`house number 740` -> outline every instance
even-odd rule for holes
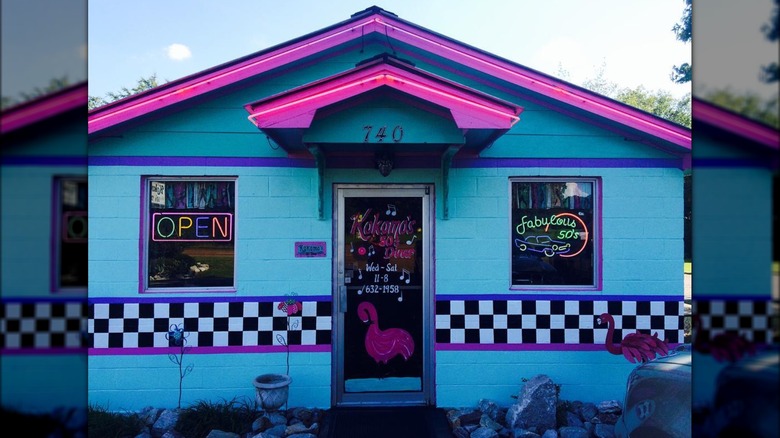
[[[368,142],[372,141],[372,137],[375,142],[383,142],[386,137],[388,137],[387,127],[383,126],[377,129],[375,135],[373,125],[366,125],[362,128],[367,132],[365,133],[364,142]],[[394,142],[400,142],[403,137],[403,127],[400,125],[396,125],[391,132],[390,136]]]

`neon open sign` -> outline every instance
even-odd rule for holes
[[[153,213],[152,218],[152,241],[176,241],[183,242],[206,241],[232,241],[233,213]]]
[[[88,217],[86,211],[69,211],[62,214],[62,240],[69,243],[86,242],[88,233]]]

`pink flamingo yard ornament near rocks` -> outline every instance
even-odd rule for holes
[[[397,355],[401,355],[404,360],[408,360],[412,355],[414,351],[414,342],[410,334],[405,330],[398,328],[392,328],[385,330],[381,330],[378,326],[378,318],[376,309],[374,305],[368,302],[360,302],[357,312],[360,319],[365,323],[370,324],[365,337],[365,346],[368,353],[377,363],[386,363]]]
[[[710,339],[706,339],[702,334],[702,323],[699,315],[694,315],[693,319],[694,337],[692,348],[699,353],[707,354],[711,354],[714,359],[719,362],[736,362],[744,356],[757,354],[756,345],[749,340],[742,334],[731,332],[725,332],[717,334]]]
[[[651,337],[651,335],[640,333],[631,333],[625,336],[620,344],[613,344],[612,339],[614,332],[614,318],[609,313],[602,313],[598,319],[598,324],[602,325],[606,323],[608,327],[605,343],[606,349],[611,353],[615,355],[623,354],[626,359],[632,363],[639,363],[646,362],[653,359],[658,355],[664,356],[668,354],[668,346],[665,341],[660,340],[655,332]]]

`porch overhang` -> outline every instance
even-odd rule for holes
[[[284,149],[289,155],[296,156],[310,149],[311,143],[305,136],[316,120],[373,99],[387,98],[403,102],[416,109],[443,115],[454,123],[462,137],[455,142],[470,153],[477,154],[511,128],[519,119],[521,107],[418,69],[408,63],[387,55],[382,55],[357,65],[351,70],[245,105],[249,120]],[[419,139],[410,143],[399,136],[388,136],[382,147],[391,147],[394,152],[430,153],[440,157],[453,142],[436,139]],[[343,138],[328,141],[325,147],[322,141],[314,141],[330,153],[346,154],[370,152],[371,146],[363,137],[345,133]]]

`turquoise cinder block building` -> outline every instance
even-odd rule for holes
[[[86,148],[87,84],[81,83],[4,110],[2,114],[2,159],[0,169],[0,208],[2,212],[0,248],[0,390],[0,409],[30,413],[68,412],[87,405],[87,353],[85,345],[87,306],[87,171]]]
[[[693,213],[694,221],[693,246],[693,290],[696,339],[694,352],[693,401],[696,406],[711,407],[715,401],[719,373],[733,361],[716,359],[709,347],[719,344],[730,345],[724,339],[740,337],[755,346],[777,343],[778,289],[772,285],[773,239],[774,202],[773,190],[780,162],[778,130],[702,100],[694,98],[693,107],[695,137],[693,159]]]
[[[176,405],[180,374],[167,355],[181,351],[172,340],[179,333],[189,349],[182,362],[194,366],[183,382],[182,403],[254,396],[253,378],[264,373],[290,374],[289,402],[291,406],[414,405],[471,406],[484,397],[510,405],[522,379],[545,373],[561,386],[561,398],[587,400],[622,399],[626,378],[635,365],[605,349],[607,334],[615,344],[630,332],[656,333],[673,345],[683,341],[683,173],[690,163],[690,130],[424,28],[379,8],[369,8],[329,27],[93,110],[89,116],[89,401],[119,409],[139,409],[150,404]],[[616,328],[598,324],[600,314],[612,314]]]

